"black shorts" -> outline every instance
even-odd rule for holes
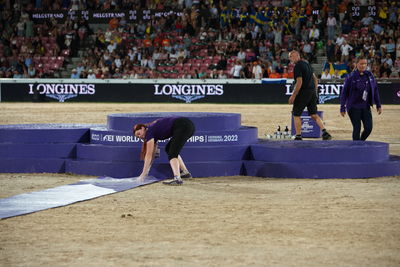
[[[195,127],[192,121],[187,118],[179,118],[174,121],[173,126],[173,135],[172,137],[168,143],[165,148],[169,160],[174,159],[172,158],[177,158],[180,153],[180,152],[187,141],[194,133],[195,129]]]
[[[300,90],[299,94],[296,97],[293,104],[293,108],[292,112],[293,116],[301,116],[302,113],[306,106],[308,111],[309,115],[317,114],[317,105],[318,101],[317,94],[315,90]]]

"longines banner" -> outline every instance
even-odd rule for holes
[[[188,103],[225,103],[286,104],[292,92],[290,84],[256,84],[252,83],[246,84],[219,83],[211,84],[186,84],[174,83],[168,84],[164,83],[148,84],[130,83],[132,84],[87,83],[37,83],[1,83],[1,101],[10,102],[34,101],[83,102],[129,102],[138,103],[142,102],[153,103],[183,102]],[[318,89],[319,93],[319,102],[322,104],[326,103],[335,104],[339,104],[340,91],[343,85],[341,84],[320,84]],[[379,85],[380,96],[383,104],[400,104],[400,83],[384,83]]]

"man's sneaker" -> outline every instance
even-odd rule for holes
[[[168,185],[175,186],[179,186],[183,184],[183,181],[178,179],[173,179],[169,181],[164,181],[163,184]]]
[[[302,140],[302,136],[300,135],[296,135],[294,139],[295,140]]]
[[[322,135],[322,140],[331,140],[332,138],[332,136],[326,131],[324,131]]]
[[[187,172],[189,173],[183,174],[183,172],[181,172],[180,176],[181,174],[181,178],[188,179],[193,178],[191,174],[192,173]]]

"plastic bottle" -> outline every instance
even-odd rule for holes
[[[277,132],[276,130],[277,139],[280,139],[282,134],[281,131],[281,129],[279,125],[278,124]]]
[[[288,126],[286,126],[284,132],[284,138],[286,139],[290,138]]]

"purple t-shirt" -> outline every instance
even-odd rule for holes
[[[152,139],[154,138],[155,143],[159,140],[164,140],[169,138],[172,137],[173,131],[173,125],[174,121],[179,117],[168,117],[166,118],[162,118],[155,121],[151,123],[150,124],[147,129],[145,138],[147,141]]]

